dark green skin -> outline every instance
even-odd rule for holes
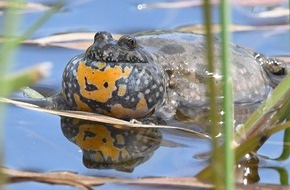
[[[149,97],[157,106],[151,105],[148,114],[155,110],[155,115],[163,117],[164,120],[171,119],[178,114],[185,118],[190,117],[194,117],[208,107],[207,86],[206,82],[209,77],[215,77],[217,85],[221,85],[221,79],[220,40],[215,40],[214,45],[214,52],[215,72],[210,74],[207,70],[206,46],[204,36],[190,33],[170,32],[162,32],[135,37],[131,36],[124,36],[118,41],[113,39],[110,33],[106,32],[100,32],[96,34],[93,45],[89,47],[85,54],[81,54],[77,58],[84,60],[89,60],[88,65],[94,61],[101,61],[117,65],[128,64],[134,64],[148,73],[153,70],[159,73],[157,81],[159,89],[163,84],[161,91],[162,96],[156,96],[156,89],[152,89],[153,83],[141,83],[142,87],[138,87],[139,83],[130,82],[131,90],[125,93],[132,94],[143,94],[148,103]],[[284,62],[271,58],[267,58],[249,49],[231,44],[231,72],[233,83],[234,102],[237,108],[240,105],[251,105],[264,100],[280,80],[287,74],[288,70]],[[67,68],[64,73],[63,84],[63,93],[66,97],[70,90],[65,83],[70,83],[66,73],[72,70],[69,62]],[[125,99],[112,97],[109,107],[114,104],[122,104]],[[105,105],[94,101],[93,111],[98,113],[98,108]],[[145,95],[146,90],[150,90],[150,96]],[[136,119],[128,115],[125,119]],[[64,103],[59,97],[58,102]],[[149,80],[149,78],[144,78],[141,80]],[[74,95],[70,93],[70,98]],[[70,109],[70,105],[65,108]],[[164,77],[161,81],[160,76]],[[73,99],[70,104],[73,105]],[[141,89],[143,91],[135,91]]]

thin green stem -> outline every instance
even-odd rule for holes
[[[40,74],[38,75],[36,70],[35,75],[25,77],[24,81],[18,82],[25,76],[25,72],[21,74],[16,77],[11,75],[8,76],[7,74],[13,62],[13,55],[16,49],[21,42],[23,40],[27,38],[36,30],[55,12],[62,6],[64,0],[59,0],[57,5],[50,10],[46,13],[35,23],[20,37],[16,37],[15,31],[19,31],[18,29],[21,19],[21,15],[18,10],[22,7],[17,5],[24,5],[23,0],[11,0],[7,2],[8,4],[7,10],[5,11],[4,18],[5,18],[3,27],[4,31],[3,37],[4,41],[1,47],[0,54],[0,88],[1,86],[0,95],[3,96],[8,95],[12,90],[17,89],[21,87],[21,85],[27,85],[34,81],[42,76],[40,70]],[[3,152],[2,144],[3,138],[3,129],[5,108],[4,104],[0,102],[0,163],[2,166]],[[2,174],[0,169],[0,186],[4,182],[5,178]]]
[[[20,15],[14,13],[17,11],[16,4],[22,3],[22,0],[12,0],[8,2],[8,7],[6,12],[5,10],[5,19],[3,29],[4,27],[4,38],[5,40],[3,44],[1,49],[0,64],[1,67],[0,72],[0,76],[4,76],[7,72],[9,70],[10,64],[8,64],[12,62],[13,55],[14,51],[11,51],[15,45],[16,42],[15,31],[17,31],[20,21]]]
[[[287,112],[283,113],[283,115],[281,115],[275,114],[276,110],[281,111],[282,108],[276,108],[282,105],[284,109],[285,105],[289,102],[289,97],[285,96],[290,94],[289,93],[290,75],[289,73],[280,83],[274,90],[271,94],[271,95],[262,105],[258,107],[254,113],[248,118],[244,125],[237,130],[234,136],[235,141],[240,144],[247,140],[248,139],[244,137],[249,137],[261,132],[262,131],[269,126],[270,121],[267,121],[266,118],[272,115],[275,115],[275,118],[270,118],[271,120],[271,124],[275,123],[280,122],[285,119],[286,115]],[[283,104],[281,104],[281,100],[284,100]]]
[[[290,144],[289,146],[290,138],[290,129],[286,129],[284,133],[283,148],[283,150],[280,156],[274,160],[276,160],[283,161],[289,158],[290,152]]]
[[[7,51],[11,51],[10,50],[15,48],[24,40],[28,38],[39,28],[56,12],[62,7],[65,1],[66,0],[59,0],[54,7],[53,7],[48,11],[41,16],[40,18],[19,37],[14,37],[13,39],[13,43],[9,43],[11,44],[7,47]]]
[[[233,139],[233,98],[232,89],[231,66],[231,62],[230,47],[229,47],[231,36],[229,30],[230,22],[231,24],[230,4],[228,0],[221,0],[221,7],[220,11],[221,15],[221,27],[222,37],[221,35],[222,41],[221,47],[222,59],[222,68],[223,82],[222,80],[223,88],[223,96],[224,98],[222,102],[223,112],[224,110],[223,119],[223,133],[224,143],[223,145],[224,149],[225,155],[223,162],[225,171],[224,175],[224,183],[225,189],[230,190],[234,188],[234,153],[232,145]]]
[[[5,15],[4,26],[2,26],[4,29],[4,37],[5,41],[2,45],[0,52],[0,83],[1,91],[5,93],[9,91],[9,86],[5,81],[3,76],[5,76],[11,66],[11,64],[13,61],[13,56],[14,52],[12,47],[14,47],[15,41],[15,39],[14,32],[17,31],[20,21],[20,15],[15,13],[18,9],[15,5],[23,2],[20,0],[10,0],[8,3],[9,6],[5,12]],[[0,103],[0,165],[2,165],[3,161],[3,132],[4,116],[5,108],[4,104]],[[5,182],[5,178],[3,175],[1,171],[0,172],[0,185]]]
[[[267,138],[278,131],[283,130],[290,127],[290,122],[279,124],[278,123],[282,122],[289,115],[290,103],[290,91],[289,87],[290,81],[290,74],[288,74],[273,91],[268,99],[262,103],[262,104],[248,119],[245,124],[236,129],[234,137],[234,140],[238,146],[235,150],[235,163],[239,160],[247,153],[252,151],[256,151],[264,143]],[[209,165],[195,176],[202,180],[211,180],[215,169],[213,166]],[[224,152],[223,146],[217,150],[221,152]]]
[[[60,10],[63,5],[65,1],[66,0],[59,0],[55,5],[40,18],[26,31],[24,33],[21,37],[21,41],[22,40],[29,38],[34,32],[35,31],[43,25],[43,23],[44,23],[56,12]]]
[[[223,173],[221,161],[221,155],[219,151],[218,150],[218,141],[216,137],[219,133],[220,132],[219,127],[219,123],[220,119],[218,115],[218,103],[216,98],[217,96],[217,91],[216,82],[214,76],[215,69],[214,68],[214,50],[213,43],[212,28],[212,24],[211,17],[212,19],[210,2],[209,0],[205,0],[204,3],[204,13],[206,33],[207,39],[206,44],[207,48],[208,76],[208,89],[209,95],[210,115],[211,127],[210,125],[212,140],[212,147],[213,151],[212,152],[212,163],[211,165],[213,169],[213,173],[211,174],[210,179],[214,182],[216,189],[223,189],[222,179],[224,178]]]
[[[244,155],[252,151],[256,151],[265,141],[268,137],[277,132],[285,129],[290,127],[290,122],[283,123],[276,125],[280,122],[285,119],[287,114],[289,114],[290,104],[290,91],[289,87],[290,79],[290,73],[276,88],[273,92],[270,98],[262,104],[248,120],[249,122],[247,122],[239,129],[240,133],[234,138],[235,142],[239,142],[239,146],[235,150],[235,162],[239,161]],[[204,180],[209,180],[213,172],[212,166],[208,166],[195,176],[198,178]],[[222,148],[219,148],[219,151],[222,151]],[[271,107],[267,106],[271,103]],[[255,121],[251,121],[249,120],[255,119]],[[262,112],[263,115],[258,115]],[[251,131],[251,133],[248,132]]]

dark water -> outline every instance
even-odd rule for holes
[[[205,167],[209,161],[203,157],[198,156],[210,150],[210,141],[180,133],[175,135],[173,131],[159,131],[164,138],[160,141],[156,140],[155,146],[147,154],[151,158],[137,166],[133,171],[131,167],[130,172],[118,171],[111,169],[89,169],[83,165],[83,155],[81,150],[75,143],[77,132],[64,136],[61,126],[61,122],[59,117],[11,106],[7,106],[4,142],[5,167],[22,170],[28,170],[46,172],[62,170],[76,172],[81,174],[133,178],[152,176],[173,176],[184,177],[193,176]],[[44,37],[59,33],[82,32],[92,32],[106,30],[115,33],[132,33],[146,30],[163,29],[172,29],[185,25],[203,23],[202,7],[194,7],[174,9],[152,9],[138,10],[137,6],[144,1],[105,1],[75,0],[67,1],[60,11],[52,16],[41,28],[34,33],[32,38]],[[22,45],[17,53],[14,70],[22,69],[40,62],[48,61],[53,63],[53,68],[50,76],[41,81],[40,85],[53,87],[55,89],[60,88],[61,76],[66,63],[75,55],[82,52],[77,50],[53,47],[41,47],[33,45]],[[289,30],[285,26],[284,29],[255,30],[233,33],[233,42],[255,49],[260,52],[270,55],[290,55]],[[288,17],[264,18],[258,17],[258,13],[267,9],[265,8],[242,7],[234,6],[233,11],[233,22],[237,24],[259,26],[286,24]],[[259,167],[256,171],[257,175],[254,181],[262,183],[269,183],[280,184],[281,174],[277,171],[278,167],[290,172],[289,161],[277,162],[265,159],[260,159]],[[272,136],[257,153],[272,158],[278,157],[282,152],[283,131]],[[60,187],[29,182],[9,185],[10,189],[57,189]],[[39,12],[30,12],[23,14],[23,21],[19,33],[24,31],[43,14],[43,10]],[[115,188],[126,188],[125,186],[105,185],[100,188],[108,189]],[[218,23],[218,10],[214,8],[214,20]],[[55,1],[32,1],[51,5]],[[93,132],[87,128],[87,136],[93,138]],[[0,15],[0,22],[3,23],[3,16]],[[63,186],[64,190],[73,188]],[[157,1],[146,1],[146,3],[152,3]]]

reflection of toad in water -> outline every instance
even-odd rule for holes
[[[121,171],[132,172],[134,168],[148,160],[159,146],[162,138],[161,132],[157,129],[151,128],[131,128],[118,126],[114,126],[109,124],[100,123],[82,120],[62,117],[61,122],[62,132],[66,138],[80,147],[83,153],[83,163],[87,168],[106,169],[115,169]]]

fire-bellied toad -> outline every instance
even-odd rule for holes
[[[220,84],[222,80],[220,58],[220,40],[216,39],[214,43],[215,65],[216,69],[214,73],[208,73],[207,68],[205,37],[198,34],[174,32],[163,32],[135,37],[126,34],[116,41],[109,32],[97,32],[94,38],[94,43],[82,54],[75,56],[67,65],[63,73],[62,91],[53,101],[54,108],[59,108],[94,112],[118,118],[127,119],[143,118],[153,113],[160,113],[168,117],[174,116],[178,112],[187,117],[196,112],[199,108],[207,105],[206,79],[210,77],[216,78],[216,83]],[[250,104],[264,100],[275,85],[289,70],[284,62],[271,58],[266,57],[246,48],[231,43],[232,62],[231,69],[233,84],[234,100],[235,104]]]

